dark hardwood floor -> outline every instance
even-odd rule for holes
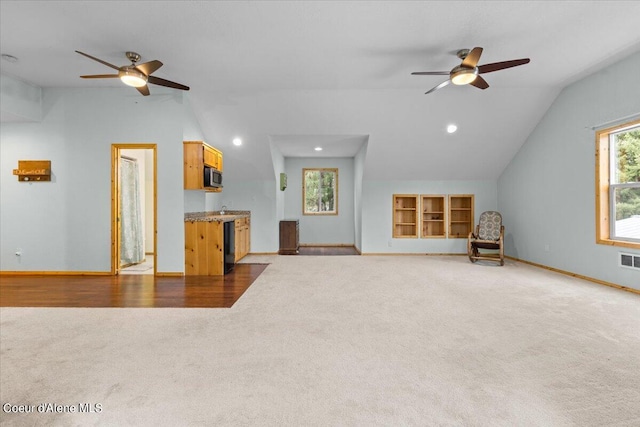
[[[341,247],[333,246],[299,246],[299,255],[316,255],[327,256],[350,255],[359,255],[355,248],[352,246],[339,246]]]
[[[121,274],[117,276],[39,275],[0,275],[0,307],[159,307],[228,308],[234,304],[266,268],[268,264],[242,264],[236,264],[233,272],[224,276],[155,277],[151,275],[135,274]],[[346,255],[359,255],[354,247],[328,247],[304,246],[299,248],[299,255],[319,255],[323,256]]]
[[[237,264],[232,272],[224,276],[155,277],[151,275],[85,276],[26,276],[22,275],[8,276],[0,276],[0,306],[5,307],[165,307],[218,308],[231,307],[266,268],[269,264]]]

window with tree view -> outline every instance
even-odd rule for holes
[[[611,134],[610,138],[611,166],[610,202],[612,208],[611,217],[616,219],[611,233],[614,238],[627,239],[636,239],[640,242],[640,125],[636,127]]]
[[[303,213],[306,215],[337,215],[338,211],[338,169],[329,169],[325,168],[319,169],[305,169],[303,171]]]
[[[640,122],[633,122],[598,133],[599,152],[598,161],[599,171],[597,175],[599,192],[598,199],[601,227],[599,238],[605,240],[631,243],[640,245]]]

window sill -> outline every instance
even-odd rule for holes
[[[625,247],[628,248],[636,249],[640,250],[640,243],[616,240],[604,239],[597,239],[596,243],[599,244],[611,246]]]

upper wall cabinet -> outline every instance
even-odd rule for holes
[[[203,144],[204,148],[204,164],[217,170],[221,172],[223,171],[223,164],[222,153],[218,150],[210,146]]]
[[[184,151],[184,189],[193,190],[203,190],[213,192],[220,192],[222,188],[208,187],[204,187],[204,170],[205,166],[215,169],[222,172],[223,168],[223,157],[220,151],[202,141],[184,141],[183,147]]]

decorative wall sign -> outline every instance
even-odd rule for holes
[[[17,175],[19,181],[28,182],[37,181],[41,182],[46,181],[51,181],[51,161],[47,160],[18,160],[18,169],[13,169],[13,175]]]

